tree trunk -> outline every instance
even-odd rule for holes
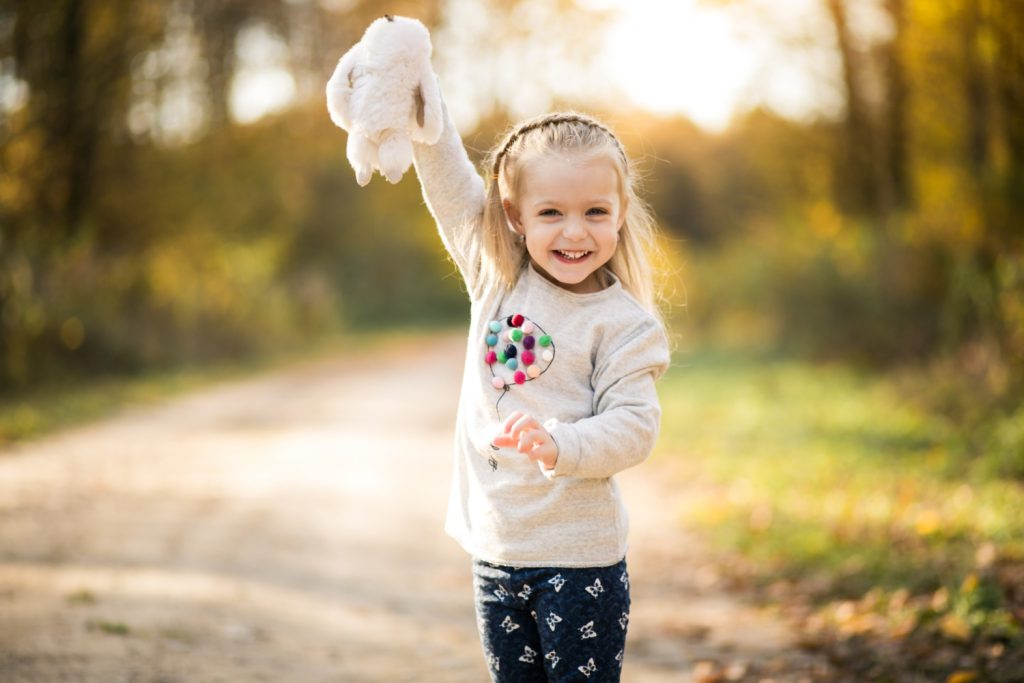
[[[894,36],[884,48],[884,69],[886,93],[885,110],[885,142],[884,149],[886,194],[895,209],[908,209],[912,203],[912,191],[909,167],[909,133],[907,125],[907,106],[909,90],[903,56],[903,49],[906,32],[906,0],[885,0],[885,6],[894,24]]]
[[[837,177],[840,194],[838,200],[841,206],[853,213],[873,213],[877,205],[875,188],[873,150],[874,144],[866,100],[860,80],[858,59],[848,24],[844,0],[825,0],[836,34],[837,45],[841,59],[846,100],[846,111],[843,126],[842,152]]]
[[[1001,112],[1002,130],[1009,161],[1009,195],[1017,207],[1024,207],[1024,4],[1017,0],[1001,0],[994,3],[993,28],[997,37],[997,61],[995,71],[998,87],[998,95]]]

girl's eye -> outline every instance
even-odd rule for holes
[[[587,213],[589,215],[605,215],[609,212],[605,209],[596,207],[588,210]]]
[[[558,211],[554,209],[544,209],[538,214],[541,216],[555,216],[560,215]]]

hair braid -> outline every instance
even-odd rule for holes
[[[493,177],[497,178],[500,168],[500,164],[516,141],[533,131],[548,126],[566,123],[579,123],[601,131],[613,140],[625,163],[628,159],[619,139],[608,127],[589,117],[574,113],[553,113],[544,116],[526,121],[509,133],[495,157],[492,171]]]

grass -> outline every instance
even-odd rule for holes
[[[904,399],[889,378],[861,373],[840,365],[819,365],[799,361],[697,352],[679,360],[660,385],[664,417],[657,458],[671,458],[694,491],[684,522],[701,530],[720,550],[743,560],[759,582],[797,581],[814,587],[821,601],[860,599],[870,593],[875,604],[894,596],[930,595],[929,607],[938,619],[953,614],[960,622],[944,621],[949,628],[996,629],[1012,635],[1021,632],[1005,608],[994,567],[1005,559],[1020,563],[1024,555],[1024,488],[1020,481],[997,476],[968,457],[957,425]]]

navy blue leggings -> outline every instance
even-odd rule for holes
[[[519,568],[496,565],[473,559],[473,572],[478,626],[492,681],[520,683],[558,681],[616,682],[620,680],[630,608],[629,583],[625,560],[609,567],[587,568]]]

